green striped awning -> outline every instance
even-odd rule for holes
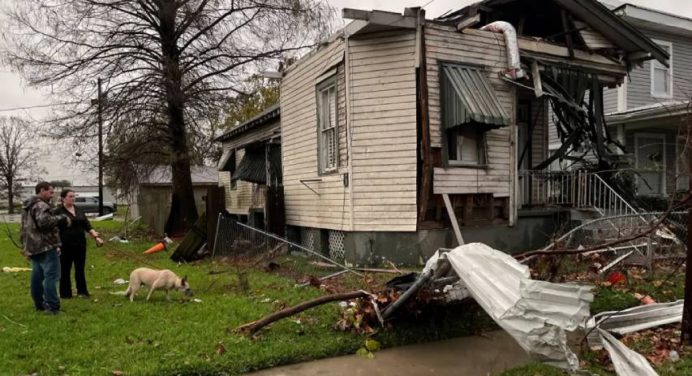
[[[508,126],[512,120],[506,113],[498,99],[496,93],[486,78],[482,68],[455,64],[443,64],[442,69],[441,89],[442,123],[444,128],[449,129],[471,123],[479,123],[494,127]]]

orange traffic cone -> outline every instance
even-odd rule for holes
[[[156,253],[162,251],[166,249],[166,246],[164,242],[160,242],[155,245],[151,247],[144,252],[144,254],[151,254]]]
[[[168,236],[164,234],[164,239],[160,242],[151,247],[144,252],[144,254],[151,254],[166,250],[167,250],[167,246],[173,242]]]

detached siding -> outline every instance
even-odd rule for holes
[[[337,40],[300,60],[295,66],[291,67],[282,80],[280,97],[281,108],[283,181],[285,194],[286,224],[295,226],[347,230],[350,225],[350,201],[347,188],[344,187],[342,174],[348,171],[342,165],[346,157],[345,120],[345,103],[343,98],[345,91],[340,88],[344,80],[339,75],[337,79],[338,105],[337,114],[339,133],[340,166],[337,173],[318,176],[317,147],[317,138],[316,79],[328,70],[330,65],[344,50],[343,40]],[[319,193],[318,195],[301,183],[301,179],[321,179],[321,181],[304,183]]]
[[[354,223],[356,231],[415,231],[417,222],[416,183],[416,159],[417,137],[416,111],[415,44],[415,31],[400,30],[395,32],[379,33],[350,40],[349,52],[351,79],[351,95],[353,170]]]
[[[665,98],[655,98],[651,96],[651,61],[646,61],[642,67],[633,69],[631,73],[631,82],[628,83],[627,92],[627,108],[630,109],[649,104],[674,100],[688,100],[692,94],[692,50],[692,41],[688,38],[680,37],[664,33],[642,30],[647,37],[654,39],[672,43],[673,91],[673,98],[669,99]]]
[[[226,209],[229,213],[239,215],[248,215],[250,208],[262,209],[264,206],[264,186],[259,186],[256,184],[244,181],[237,181],[235,190],[231,190],[231,172],[221,171],[219,177],[220,186],[223,186],[225,191],[225,203]],[[244,149],[238,149],[236,152],[236,169],[244,156]]]
[[[502,34],[474,30],[467,33],[459,33],[453,28],[431,23],[427,23],[425,28],[426,48],[428,71],[429,103],[431,142],[433,147],[442,147],[439,75],[439,61],[447,61],[486,66],[487,77],[497,95],[507,114],[513,119],[515,118],[514,91],[509,85],[498,78],[498,73],[507,69],[507,62],[504,38]],[[487,132],[488,160],[488,169],[482,169],[455,167],[434,168],[434,194],[448,193],[452,194],[491,193],[496,197],[508,197],[510,193],[510,174],[513,168],[510,164],[511,140],[511,126]]]

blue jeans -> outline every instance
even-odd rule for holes
[[[57,285],[60,278],[60,261],[57,249],[53,249],[30,257],[32,266],[30,289],[32,297],[37,310],[45,310],[56,311],[60,309],[60,301],[58,296]]]

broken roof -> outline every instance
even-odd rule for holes
[[[266,124],[272,121],[280,118],[280,106],[278,103],[267,108],[263,112],[221,135],[214,140],[217,142],[226,142],[241,136],[250,130]]]
[[[619,48],[627,61],[631,63],[636,63],[653,58],[667,66],[669,57],[667,52],[626,21],[619,17],[602,4],[595,0],[553,0],[549,1],[527,0],[484,0],[438,18],[437,21],[457,23],[461,20],[481,14],[481,22],[485,24],[498,20],[510,22],[524,35],[530,35],[547,39],[560,37],[577,30],[573,29],[567,34],[564,29],[565,17],[561,17],[561,10],[569,11],[569,16],[585,23]],[[548,14],[553,10],[555,14]]]

